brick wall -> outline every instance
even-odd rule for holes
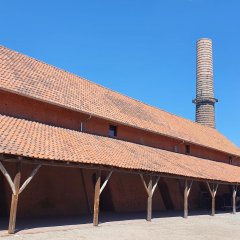
[[[86,132],[106,136],[108,136],[109,126],[110,124],[117,125],[118,133],[117,138],[123,140],[171,151],[174,151],[177,145],[178,152],[185,153],[185,147],[187,143],[183,143],[183,141],[137,129],[94,117],[90,117],[89,115],[69,110],[56,106],[55,106],[35,100],[13,94],[0,91],[0,113],[20,118],[36,121],[47,124],[80,131],[82,122],[83,126],[83,131]],[[205,148],[194,144],[190,144],[190,154],[199,157],[229,163],[229,155],[218,151]]]

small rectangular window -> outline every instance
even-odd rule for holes
[[[190,145],[185,145],[185,152],[186,154],[190,154]]]
[[[112,125],[110,125],[109,128],[109,136],[112,137],[116,137],[117,135],[117,127]]]
[[[229,158],[229,164],[233,164],[233,159],[231,155]]]

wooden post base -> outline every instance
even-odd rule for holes
[[[184,197],[184,216],[182,217],[187,218],[188,216],[188,198],[192,185],[193,181],[192,180],[190,184],[189,185],[188,180],[185,181]]]
[[[100,194],[101,178],[101,170],[98,170],[97,172],[95,188],[94,205],[94,209],[93,224],[94,226],[98,226],[99,220],[99,208]]]
[[[150,180],[148,186],[148,194],[147,209],[147,221],[151,221],[152,217],[152,177],[150,177]]]
[[[233,205],[233,212],[231,213],[236,214],[236,198],[237,190],[237,186],[234,186],[233,189],[232,201]]]
[[[14,178],[14,181],[15,193],[12,194],[11,208],[10,212],[9,225],[8,232],[9,234],[13,234],[15,231],[16,219],[17,209],[19,193],[21,177],[21,164],[20,162],[16,164],[16,174]]]
[[[212,196],[212,207],[211,216],[215,216],[215,196]]]
[[[8,232],[9,234],[13,234],[15,233],[16,217],[17,212],[18,198],[18,194],[12,194],[11,208],[10,212],[9,223]]]

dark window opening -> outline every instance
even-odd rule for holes
[[[190,145],[186,145],[185,148],[185,152],[186,154],[190,154]]]
[[[231,155],[229,158],[229,164],[233,164],[233,160]]]
[[[112,125],[110,125],[109,128],[109,136],[112,137],[116,137],[117,135],[117,127]]]

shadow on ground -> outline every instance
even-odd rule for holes
[[[18,218],[16,223],[16,233],[25,230],[38,229],[45,228],[60,227],[73,228],[77,228],[81,225],[92,226],[92,216],[88,215],[89,216],[73,217],[52,217],[30,218]],[[100,213],[99,224],[103,223],[120,221],[135,220],[141,220],[146,218],[146,212],[136,213],[106,213],[102,212],[104,213]],[[153,212],[153,219],[160,218],[183,217],[183,211],[175,212],[177,211],[171,211],[167,212]],[[8,227],[8,218],[0,218],[0,236],[6,235]],[[210,215],[210,211],[192,211],[194,212],[189,212],[189,216],[204,215]],[[215,213],[217,214],[228,213],[223,211]]]

